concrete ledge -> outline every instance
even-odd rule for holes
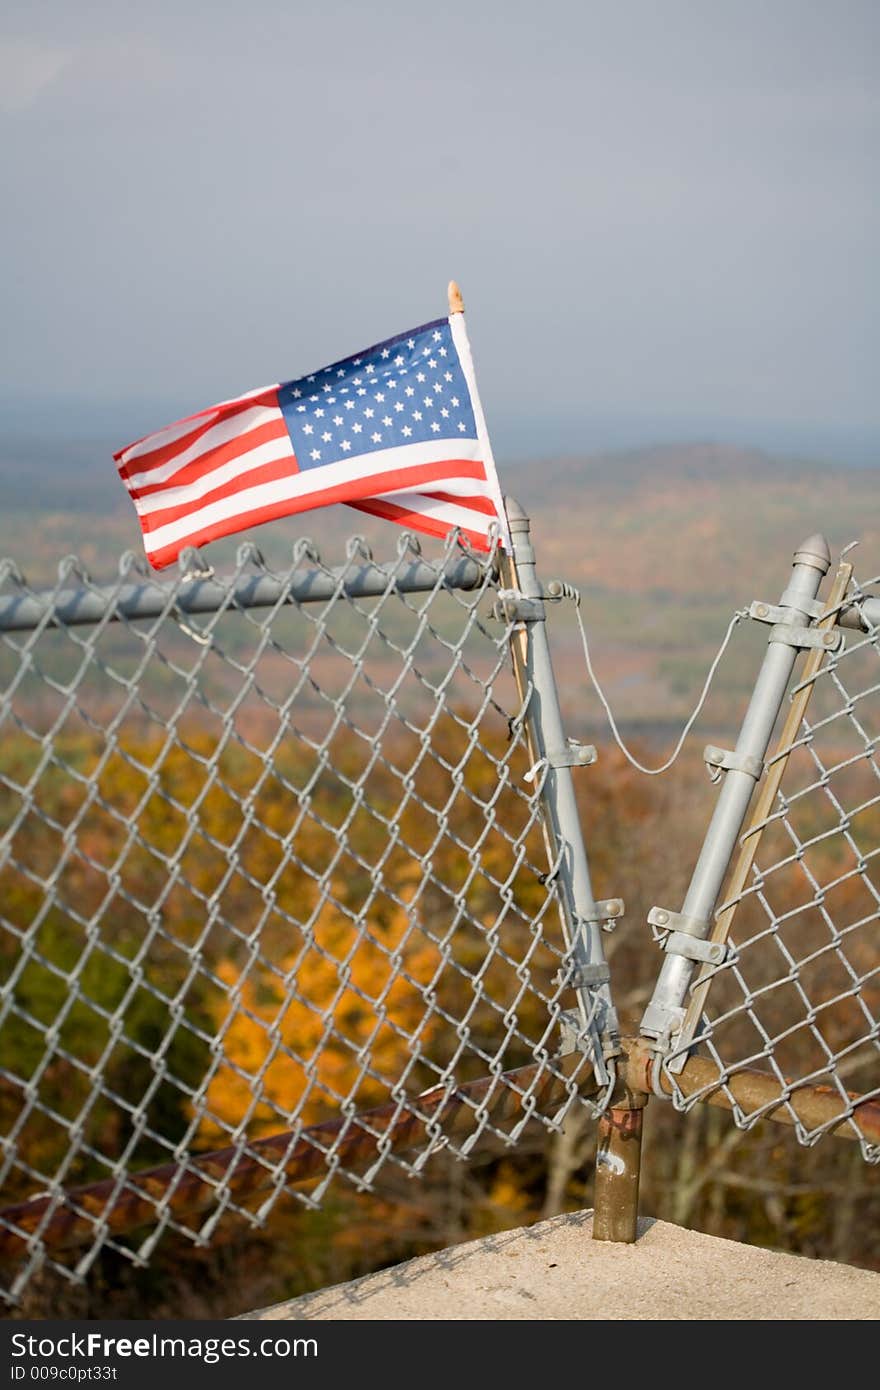
[[[875,1319],[880,1317],[880,1275],[843,1265],[771,1252],[682,1229],[662,1221],[642,1220],[638,1242],[630,1246],[595,1242],[591,1240],[592,1211],[583,1211],[447,1249],[365,1277],[246,1315],[244,1320],[435,1320],[439,1319],[606,1320],[680,1320]]]

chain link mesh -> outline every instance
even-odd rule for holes
[[[820,666],[797,736],[774,754],[774,761],[785,759],[785,771],[770,815],[749,829],[761,837],[745,890],[721,905],[717,915],[733,910],[727,957],[721,965],[705,968],[699,980],[712,979],[694,1041],[716,1064],[719,1079],[686,1095],[678,1079],[675,1051],[667,1058],[664,1070],[676,1107],[685,1111],[719,1089],[726,1092],[737,1126],[748,1129],[766,1115],[786,1112],[803,1144],[810,1145],[843,1124],[858,1138],[866,1162],[880,1162],[880,1148],[857,1123],[855,1106],[880,1097],[880,775],[877,756],[880,733],[880,633],[865,604],[879,581],[860,584],[853,578],[848,600],[861,615],[863,631],[847,633],[840,649]],[[779,1090],[772,1100],[748,1105],[726,1083],[749,1067],[771,1073]],[[808,1085],[837,1100],[832,1118],[810,1125],[792,1103],[793,1093]]]
[[[285,572],[272,572],[252,545],[241,547],[235,572],[218,578],[190,553],[173,582],[158,584],[132,555],[123,557],[114,587],[94,585],[75,557],[62,562],[53,592],[35,592],[12,562],[0,565],[0,1119],[2,1296],[13,1305],[38,1270],[81,1281],[105,1249],[143,1265],[167,1230],[204,1245],[229,1215],[263,1224],[283,1195],[317,1208],[335,1181],[371,1191],[387,1169],[416,1175],[440,1147],[466,1158],[483,1139],[514,1145],[530,1122],[557,1131],[573,1106],[592,1114],[607,1104],[614,1078],[597,1096],[594,1019],[565,940],[572,909],[561,888],[564,852],[553,844],[540,806],[550,765],[528,725],[535,704],[525,665],[511,666],[525,630],[500,583],[494,556],[474,556],[455,537],[433,561],[406,535],[394,560],[379,566],[359,537],[334,568],[303,540]],[[797,737],[773,755],[786,769],[745,887],[718,910],[733,913],[727,959],[700,971],[692,989],[710,985],[693,1044],[714,1063],[712,1082],[685,1092],[674,1051],[661,1070],[681,1111],[721,1090],[741,1129],[785,1112],[805,1145],[848,1124],[870,1163],[880,1158],[856,1108],[879,1095],[880,631],[871,581],[849,593],[863,623],[819,669]],[[794,1101],[805,1086],[837,1099],[830,1119],[809,1123]],[[756,1070],[775,1079],[775,1093],[749,1103],[736,1079]]]
[[[316,1206],[334,1179],[369,1188],[387,1164],[416,1173],[439,1145],[465,1156],[488,1133],[511,1145],[531,1119],[556,1129],[572,1104],[587,1105],[593,1069],[581,1051],[559,1060],[560,1011],[572,999],[556,897],[539,826],[540,787],[522,780],[532,760],[509,656],[511,625],[490,615],[497,584],[493,558],[470,556],[456,539],[431,563],[407,535],[392,563],[378,567],[362,539],[350,541],[345,564],[331,570],[309,542],[297,543],[290,571],[273,575],[252,545],[241,547],[235,574],[185,573],[159,587],[131,556],[124,557],[115,589],[98,589],[73,557],[62,564],[54,593],[35,594],[13,563],[1,567],[0,598],[7,621],[0,642],[0,930],[4,984],[0,1029],[0,1119],[7,1301],[44,1265],[78,1280],[106,1246],[142,1263],[168,1228],[203,1244],[228,1213],[263,1222],[283,1193]],[[120,1242],[112,1218],[128,1202],[146,1235]],[[68,1253],[54,1237],[65,1223],[76,1239]],[[153,594],[152,617],[139,600]]]

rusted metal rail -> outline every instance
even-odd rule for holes
[[[595,1169],[593,1239],[631,1244],[637,1238],[637,1229],[643,1110],[658,1081],[663,1093],[673,1093],[673,1084],[663,1070],[657,1073],[658,1059],[649,1040],[636,1036],[621,1039],[622,1055],[617,1065],[618,1082],[608,1111],[600,1118]],[[850,1097],[855,1106],[851,1116],[841,1094],[829,1087],[802,1085],[784,1093],[776,1076],[753,1069],[740,1069],[726,1076],[708,1057],[691,1056],[675,1078],[682,1094],[731,1111],[738,1104],[745,1113],[765,1112],[765,1118],[793,1127],[799,1120],[808,1131],[827,1129],[830,1133],[853,1140],[863,1138],[874,1144],[880,1142],[880,1102]]]
[[[0,1211],[0,1259],[19,1258],[33,1237],[52,1252],[89,1242],[99,1227],[111,1235],[124,1235],[154,1221],[160,1208],[182,1218],[209,1208],[221,1189],[237,1202],[246,1202],[277,1181],[279,1173],[293,1186],[316,1180],[325,1170],[329,1151],[348,1170],[363,1170],[383,1151],[402,1152],[423,1144],[430,1126],[442,1125],[448,1134],[468,1132],[476,1107],[487,1107],[494,1124],[511,1121],[536,1108],[545,1111],[565,1099],[566,1075],[583,1060],[575,1053],[549,1070],[543,1063],[462,1084],[451,1094],[441,1085],[418,1098],[419,1114],[400,1114],[394,1101],[351,1118],[330,1121],[305,1129],[296,1140],[290,1131],[252,1141],[244,1153],[234,1147],[191,1158],[184,1169],[173,1163],[129,1176],[121,1188],[113,1178],[68,1191],[60,1204],[52,1194],[42,1194]],[[748,1111],[767,1109],[766,1118],[792,1126],[797,1118],[809,1129],[825,1128],[842,1137],[880,1142],[880,1102],[857,1099],[851,1119],[840,1095],[829,1088],[803,1085],[784,1096],[774,1076],[747,1068],[724,1078],[715,1063],[703,1057],[691,1057],[675,1080],[687,1097],[703,1091],[706,1103],[731,1110],[735,1102]],[[625,1084],[604,1121],[600,1147],[605,1159],[597,1168],[595,1233],[599,1239],[634,1241],[638,1196],[641,1107],[652,1090],[657,1059],[643,1038],[623,1038]],[[670,1094],[673,1083],[661,1075],[661,1088]]]
[[[799,1121],[809,1130],[827,1129],[828,1133],[853,1140],[864,1138],[873,1144],[880,1143],[880,1100],[860,1100],[857,1094],[848,1093],[854,1108],[851,1117],[839,1092],[831,1087],[812,1085],[799,1085],[784,1093],[773,1074],[749,1068],[737,1069],[725,1075],[711,1059],[692,1055],[676,1077],[676,1085],[689,1098],[706,1091],[700,1098],[703,1102],[732,1111],[737,1104],[747,1113],[766,1111],[764,1118],[793,1127]],[[627,1054],[630,1084],[650,1093],[653,1089],[657,1059],[644,1039],[623,1039],[623,1046]],[[661,1071],[659,1083],[665,1094],[673,1094],[673,1083]]]
[[[175,1162],[128,1176],[121,1188],[117,1179],[107,1179],[68,1191],[60,1203],[55,1195],[43,1193],[0,1211],[0,1259],[21,1258],[31,1236],[52,1252],[93,1240],[98,1228],[111,1235],[122,1235],[155,1221],[159,1211],[187,1217],[211,1206],[221,1191],[238,1202],[247,1201],[276,1182],[280,1171],[289,1185],[312,1182],[326,1171],[328,1153],[332,1150],[335,1164],[349,1171],[366,1169],[383,1151],[401,1152],[424,1144],[430,1127],[442,1125],[446,1133],[467,1133],[477,1108],[488,1110],[493,1123],[500,1124],[522,1117],[528,1098],[528,1113],[547,1111],[566,1097],[566,1077],[585,1061],[578,1053],[548,1066],[538,1062],[497,1076],[464,1083],[451,1093],[442,1084],[412,1100],[419,1113],[403,1112],[395,1101],[366,1111],[356,1117],[329,1121],[304,1129],[296,1140],[291,1131],[251,1141],[244,1153],[236,1147],[192,1157],[184,1168]],[[580,1090],[594,1088],[592,1079]]]

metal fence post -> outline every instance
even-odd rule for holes
[[[713,912],[756,784],[762,775],[764,760],[799,651],[820,646],[829,651],[839,644],[839,633],[820,632],[808,625],[822,610],[815,597],[832,561],[828,544],[822,535],[813,535],[795,551],[791,579],[776,608],[763,602],[751,605],[750,616],[772,625],[767,649],[733,753],[713,748],[706,749],[706,760],[724,772],[718,800],[680,913],[655,907],[647,918],[662,938],[665,956],[651,1000],[642,1018],[641,1034],[657,1040],[659,1052],[669,1052],[684,1021],[686,996],[697,964],[721,964],[726,952],[725,944],[706,941],[711,932]]]
[[[637,1239],[638,1205],[641,1164],[643,1115],[649,1096],[639,1075],[639,1068],[631,1066],[628,1054],[624,1052],[617,1064],[617,1083],[609,1106],[599,1119],[595,1167],[592,1238],[601,1241],[632,1243]],[[631,1041],[623,1039],[624,1048]]]
[[[791,752],[815,686],[815,677],[826,658],[825,648],[816,648],[810,654],[802,672],[798,690],[789,707],[780,735],[776,754],[770,761],[753,809],[749,827],[742,836],[737,860],[726,889],[727,902],[718,913],[710,937],[711,942],[727,942],[740,897],[749,879],[762,834],[777,798]],[[698,1028],[712,978],[711,966],[704,966],[691,989],[685,1020],[677,1038],[677,1049],[688,1048]],[[853,571],[852,564],[842,561],[826,598],[826,611],[817,624],[822,631],[832,630],[838,621],[840,605],[847,592]]]
[[[551,865],[556,867],[562,923],[571,962],[570,981],[578,1000],[579,1033],[593,1038],[593,1063],[600,1086],[611,1079],[604,1060],[618,1050],[618,1025],[610,994],[610,976],[602,944],[602,924],[622,914],[623,905],[617,898],[598,902],[594,896],[578,812],[572,770],[595,760],[595,749],[575,745],[565,736],[544,618],[544,592],[537,576],[535,553],[530,540],[530,520],[517,501],[505,499],[514,552],[507,576],[515,582],[515,591],[499,600],[509,604],[524,600],[516,614],[523,622],[512,642],[514,665],[526,703],[525,714],[536,764],[544,766],[543,795],[544,825]]]

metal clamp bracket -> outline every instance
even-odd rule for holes
[[[711,942],[694,937],[684,932],[671,931],[662,944],[662,949],[669,954],[678,955],[697,962],[718,965],[723,964],[728,955],[728,948],[725,942]]]
[[[584,988],[593,989],[604,984],[610,983],[610,968],[606,962],[599,963],[573,963],[567,968],[560,969],[554,977],[554,982],[558,987],[575,989]]]
[[[797,620],[793,609],[806,613],[813,618],[819,617],[825,611],[821,604],[804,598],[790,603],[770,604],[763,601],[753,601],[748,609],[749,616],[753,620],[773,625],[780,624],[791,624]]]
[[[549,751],[539,759],[523,776],[524,781],[531,784],[538,774],[546,767],[558,769],[590,765],[598,761],[598,754],[595,746],[578,744],[575,740],[569,740],[564,748]]]
[[[771,643],[781,643],[801,649],[821,649],[827,651],[836,651],[843,641],[843,633],[839,630],[823,630],[785,623],[774,626],[767,640]]]
[[[748,616],[756,620],[774,626],[768,641],[782,643],[801,649],[820,649],[828,651],[838,650],[844,635],[838,630],[821,630],[807,626],[792,620],[792,608],[796,605],[801,611],[810,613],[814,617],[821,616],[825,608],[817,602],[794,596],[791,608],[783,605],[772,605],[758,601],[751,603]]]
[[[601,923],[606,924],[606,930],[612,930],[614,921],[624,915],[625,907],[623,900],[619,898],[611,898],[609,899],[595,901],[593,911],[579,914],[578,920],[587,924]]]
[[[696,918],[654,906],[650,911],[647,919],[650,925],[666,933],[660,947],[666,952],[698,962],[719,965],[727,958],[727,945],[722,942],[711,942],[705,939],[711,928],[711,922],[707,919]]]
[[[582,1020],[576,1010],[566,1010],[559,1013],[558,1020],[560,1032],[558,1057],[565,1057],[575,1052],[579,1052],[592,1060],[597,1073],[601,1071],[606,1083],[609,1078],[607,1069],[604,1065],[604,1058],[608,1055],[618,1055],[619,1047],[613,1047],[610,1053],[600,1054],[597,1048],[595,1035],[592,1030],[585,1030]]]
[[[574,740],[569,740],[563,749],[548,750],[545,756],[545,762],[554,769],[592,765],[598,761],[598,752],[594,745],[581,744]]]
[[[528,599],[517,590],[499,590],[492,611],[492,616],[499,622],[541,622],[546,620],[543,599]]]
[[[786,590],[781,596],[778,607],[785,609],[794,609],[805,613],[815,619],[822,617],[825,611],[825,605],[821,599],[809,599],[802,595]]]
[[[738,754],[734,751],[721,749],[715,746],[709,745],[704,749],[703,756],[704,760],[709,767],[722,771],[738,771],[748,774],[756,781],[760,780],[764,770],[764,765],[761,759],[753,755],[745,754]]]
[[[660,907],[654,906],[649,911],[647,920],[650,925],[667,932],[679,932],[696,938],[701,937],[706,937],[711,929],[711,920],[692,917]]]
[[[591,1050],[583,1036],[583,1030],[580,1018],[576,1011],[572,1010],[561,1011],[558,1019],[560,1034],[559,1057],[565,1057],[576,1051],[586,1052]]]

